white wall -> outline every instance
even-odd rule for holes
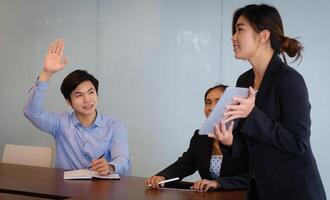
[[[102,104],[102,109],[122,119],[128,127],[131,151],[133,155],[134,163],[133,170],[134,174],[142,176],[150,176],[172,162],[187,148],[194,129],[198,128],[204,118],[202,110],[204,90],[219,81],[220,75],[220,29],[220,3],[216,0],[205,2],[188,0],[180,1],[105,1],[101,1],[100,14],[101,23],[99,72],[108,72],[99,74],[102,81],[103,88],[101,92]]]
[[[100,100],[99,111],[112,115],[123,121],[129,132],[129,143],[133,157],[133,176],[149,176],[157,172],[175,160],[186,149],[195,128],[199,127],[203,120],[203,98],[204,90],[218,82],[234,85],[238,75],[250,68],[248,64],[234,59],[231,44],[231,18],[235,9],[249,3],[267,2],[277,7],[282,15],[286,33],[290,36],[300,36],[305,48],[303,60],[299,66],[293,65],[304,77],[308,85],[312,107],[312,134],[311,139],[314,152],[327,193],[330,193],[330,173],[326,170],[330,168],[329,150],[327,143],[330,138],[326,126],[330,112],[326,102],[330,95],[330,91],[325,87],[330,84],[327,76],[329,61],[326,57],[330,54],[327,37],[330,33],[329,12],[330,2],[325,0],[314,3],[308,0],[284,1],[176,0],[94,0],[0,0],[0,61],[1,65],[0,84],[1,103],[0,138],[0,155],[5,144],[10,143],[46,146],[54,145],[52,138],[33,127],[23,116],[22,110],[26,93],[40,71],[42,67],[43,58],[49,42],[58,37],[64,37],[66,44],[65,54],[71,59],[66,69],[54,76],[50,86],[45,104],[51,110],[59,110],[68,109],[59,90],[60,83],[67,73],[77,68],[87,69],[100,80]],[[189,180],[195,180],[199,176],[194,176]]]
[[[52,40],[58,37],[63,37],[67,40],[66,51],[70,61],[68,68],[57,74],[51,82],[46,102],[46,106],[51,110],[59,110],[68,109],[63,98],[60,93],[59,87],[64,76],[74,68],[83,66],[92,72],[95,72],[95,67],[97,51],[97,36],[98,26],[97,10],[98,6],[97,2],[86,0],[69,0],[71,1],[61,0],[54,1],[48,0],[0,0],[0,62],[1,70],[0,79],[1,109],[0,132],[1,136],[0,143],[1,154],[5,143],[12,143],[34,145],[53,145],[53,140],[49,135],[43,134],[29,123],[24,117],[22,111],[26,95],[28,90],[36,79],[42,69],[43,59],[49,44]],[[79,5],[79,9],[75,8]]]

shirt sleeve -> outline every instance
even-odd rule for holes
[[[45,92],[48,87],[48,83],[46,82],[41,81],[37,80],[33,86],[29,91],[26,100],[23,112],[26,118],[35,126],[39,129],[45,132],[47,132],[52,134],[56,132],[55,129],[58,127],[59,123],[59,118],[58,113],[52,112],[48,112],[44,109],[43,105],[45,97]]]
[[[246,174],[239,174],[235,176],[227,177],[220,177],[216,180],[220,185],[220,189],[223,190],[230,190],[247,189],[248,187],[249,181],[247,172]]]
[[[124,125],[123,125],[119,122],[117,122],[114,126],[114,130],[113,135],[110,142],[110,147],[111,161],[108,163],[115,167],[115,173],[116,173],[120,175],[130,175],[131,173],[131,165],[130,156],[127,138],[127,131]]]

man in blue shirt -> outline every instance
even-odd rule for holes
[[[98,100],[98,80],[84,70],[77,70],[70,73],[63,81],[61,87],[61,91],[67,102],[72,108],[74,112],[48,112],[43,108],[43,104],[48,83],[53,74],[63,69],[68,61],[63,55],[64,47],[64,43],[63,39],[59,39],[50,44],[49,48],[44,61],[44,67],[39,77],[34,86],[30,89],[24,109],[24,114],[35,126],[41,130],[52,134],[56,142],[56,150],[55,167],[70,170],[89,168],[96,171],[101,175],[106,175],[112,173],[117,173],[121,175],[130,175],[130,169],[129,150],[128,146],[126,129],[123,124],[111,117],[98,113],[96,109]]]

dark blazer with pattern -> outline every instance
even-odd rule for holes
[[[198,171],[202,179],[206,179],[213,180],[210,175],[209,169],[213,146],[213,140],[206,135],[199,135],[197,129],[191,139],[189,147],[187,151],[183,153],[183,155],[175,162],[157,174],[159,176],[163,176],[167,179],[177,177],[181,180],[185,177],[189,176]],[[236,158],[228,156],[229,157],[224,156],[223,159],[220,173],[220,177],[221,178],[217,179],[221,186],[221,189],[227,190],[238,189],[246,189],[248,185],[247,179],[248,175],[248,160],[237,157]]]
[[[234,131],[234,141],[230,152],[233,156],[245,154],[249,157],[250,169],[250,177],[254,177],[255,183],[260,199],[275,200],[291,200],[295,199],[304,200],[325,200],[326,198],[323,186],[311,148],[310,141],[310,111],[311,107],[309,101],[307,88],[304,79],[297,71],[283,63],[276,53],[274,54],[267,68],[263,79],[256,96],[255,106],[247,118],[240,120]],[[252,68],[239,77],[237,84],[238,87],[248,87],[253,85],[254,77]]]

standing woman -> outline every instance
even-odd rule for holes
[[[233,156],[243,154],[249,155],[250,165],[249,178],[250,182],[248,199],[277,200],[291,200],[295,199],[304,200],[325,200],[326,196],[311,148],[310,141],[310,105],[308,97],[308,93],[304,79],[298,72],[286,64],[285,53],[295,61],[301,58],[302,45],[297,40],[284,35],[281,18],[276,8],[263,4],[259,5],[251,5],[238,9],[234,14],[232,28],[233,33],[232,40],[236,59],[246,60],[252,65],[251,69],[241,75],[237,81],[237,87],[249,87],[249,98],[233,98],[239,104],[228,106],[225,115],[227,119],[215,127],[215,137],[222,142],[223,152]],[[241,119],[233,131],[233,121],[227,129],[224,124],[238,118]],[[284,62],[279,58],[282,54]]]

